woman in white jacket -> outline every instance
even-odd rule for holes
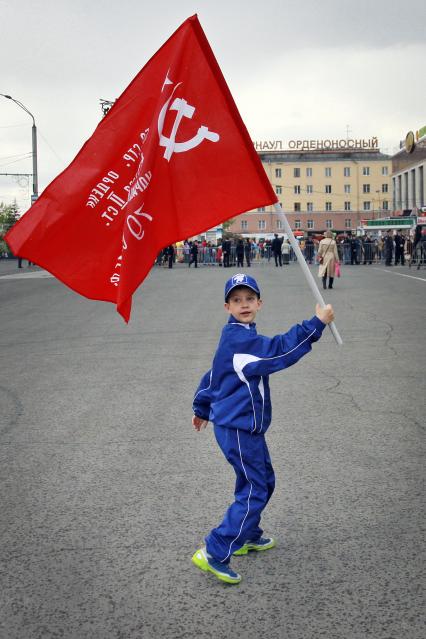
[[[327,275],[329,279],[328,289],[332,289],[335,275],[335,265],[339,260],[336,243],[330,230],[325,232],[325,238],[320,241],[317,257],[320,262],[318,275],[322,280],[324,289],[327,289]]]

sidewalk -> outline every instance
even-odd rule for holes
[[[19,272],[18,266],[18,262],[17,258],[9,258],[5,259],[3,257],[0,261],[0,277],[6,275],[14,274]],[[35,271],[41,270],[39,266],[34,266],[28,267],[28,260],[23,259],[22,264],[22,272]]]

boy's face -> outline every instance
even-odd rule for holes
[[[246,324],[254,322],[257,313],[260,309],[262,305],[262,301],[258,297],[256,293],[250,288],[242,286],[233,289],[224,305],[226,310],[230,314],[239,322]]]

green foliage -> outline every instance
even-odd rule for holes
[[[16,222],[18,220],[20,215],[16,200],[11,204],[7,205],[2,202],[0,204],[0,253],[6,252],[11,253],[6,243],[3,238],[6,233]]]
[[[224,232],[227,231],[232,224],[235,220],[236,219],[232,218],[222,223],[222,228]]]

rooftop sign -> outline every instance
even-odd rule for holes
[[[356,151],[376,150],[379,148],[377,136],[367,140],[363,139],[348,139],[298,140],[289,140],[286,147],[290,150],[303,151],[332,150],[358,150]],[[257,151],[285,151],[285,145],[283,140],[264,140],[253,142],[254,146]]]

